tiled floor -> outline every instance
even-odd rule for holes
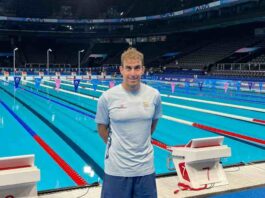
[[[172,176],[160,178],[157,179],[158,197],[161,198],[169,198],[196,197],[200,196],[201,197],[205,196],[206,197],[213,193],[222,193],[222,194],[226,192],[249,188],[256,186],[265,185],[265,163],[261,163],[259,164],[255,164],[236,167],[226,168],[225,170],[227,178],[229,182],[229,185],[216,187],[209,189],[198,191],[182,191],[177,194],[172,193],[177,189],[177,176]],[[101,187],[93,187],[88,189],[81,189],[75,190],[56,193],[41,195],[38,197],[45,198],[78,198],[76,197],[85,198],[99,198],[100,196]]]

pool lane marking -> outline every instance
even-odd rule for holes
[[[73,111],[77,112],[90,118],[95,119],[95,115],[92,115],[80,110],[70,106],[64,104],[53,99],[49,98],[45,96],[43,96],[27,89],[23,88],[20,89],[24,89],[23,90],[30,93],[39,97],[50,101],[54,103],[64,107]]]
[[[45,141],[40,138],[34,130],[30,128],[30,126],[25,123],[17,114],[13,111],[0,99],[0,102],[5,108],[20,124],[34,139],[55,161],[67,174],[67,175],[71,177],[72,180],[79,186],[83,186],[88,184],[78,173],[53,150],[49,145],[45,143]]]
[[[194,127],[208,131],[218,134],[224,135],[232,138],[240,140],[257,145],[264,147],[265,145],[265,140],[260,139],[251,137],[249,136],[243,135],[236,133],[220,129],[212,127],[198,123],[188,121],[181,119],[180,119],[165,115],[162,115],[162,118],[168,120],[180,123]],[[72,94],[74,94],[73,92]]]
[[[48,120],[35,110],[20,99],[18,98],[16,98],[21,104],[27,108],[36,116],[42,121],[51,129],[64,141],[80,156],[83,160],[93,168],[99,177],[103,178],[104,172],[103,170],[85,151],[70,138],[66,135],[58,128]],[[4,89],[0,87],[0,88],[12,97],[13,95]]]
[[[153,144],[158,147],[169,152],[172,152],[172,147],[183,147],[186,145],[180,145],[170,146],[154,138],[153,137],[151,141],[152,143]]]
[[[151,143],[157,147],[160,147],[158,148],[168,151],[172,151],[168,149],[167,150],[166,146],[163,146],[163,143],[162,143],[157,140],[152,138]],[[50,100],[50,99],[46,97],[42,97],[45,99]],[[28,91],[26,89],[22,88],[23,90]],[[34,93],[34,95],[38,96],[39,95]],[[31,91],[28,93],[33,93]]]
[[[79,108],[89,112],[93,114],[96,114],[96,112],[92,110],[77,104],[73,102],[69,101],[65,99],[54,95],[50,93],[44,92],[46,91],[38,90],[37,93],[42,93],[44,94],[60,100],[64,102],[68,103]],[[32,87],[28,85],[24,85],[22,86],[27,87],[31,89],[32,90],[37,90],[37,89]]]
[[[156,146],[160,148],[161,149],[168,151],[170,151],[170,149],[167,149],[167,146],[161,142],[160,142],[157,140],[152,138],[151,143]],[[40,95],[27,90],[23,88],[22,87],[23,90],[28,91],[28,92],[33,94],[37,96],[41,96]],[[47,100],[51,100],[50,99],[46,97],[41,97]],[[64,107],[66,107],[65,105]]]
[[[197,128],[208,131],[218,134],[223,135],[236,139],[240,140],[257,145],[264,147],[265,147],[265,140],[260,139],[251,137],[249,136],[243,135],[236,133],[220,129],[212,127],[198,123],[188,121],[176,118],[170,116],[162,115],[162,118],[172,121],[180,123]]]
[[[59,97],[49,93],[45,92],[41,90],[36,91],[39,92],[40,92],[46,95],[51,96],[65,102],[78,107],[94,114],[97,112],[91,110],[79,105],[72,102]],[[24,86],[32,89],[37,90],[37,89],[28,85],[22,85]],[[54,90],[53,87],[47,86],[44,87],[49,88]],[[24,82],[27,82],[31,84],[35,84],[29,81],[25,81],[24,79]],[[71,92],[67,94],[71,94],[74,92]],[[82,97],[87,95],[83,95],[80,97]],[[95,100],[98,100],[98,98],[95,98]],[[93,96],[92,98],[94,99]],[[49,99],[50,101],[50,98]]]
[[[223,130],[211,127],[197,123],[194,123],[187,121],[175,118],[169,116],[163,115],[162,118],[177,122],[179,122],[188,125],[205,130],[207,130],[215,133],[220,134],[231,137],[235,139],[239,139],[247,142],[257,144],[263,146],[265,146],[265,141],[259,139],[246,136]],[[160,147],[161,148],[166,146],[158,146],[159,145],[156,140],[153,140],[153,142],[156,146]],[[170,148],[163,148],[166,150],[170,150]],[[159,144],[161,145],[161,143]]]
[[[265,109],[258,108],[246,106],[238,105],[227,103],[217,102],[206,100],[197,99],[184,97],[171,95],[161,94],[159,94],[163,97],[169,98],[173,98],[183,100],[195,102],[202,103],[211,104],[221,106],[233,107],[234,108],[248,110],[260,112],[265,113]],[[105,92],[101,90],[100,90],[100,92]],[[98,91],[97,89],[96,91]]]
[[[162,146],[161,147],[162,143],[159,143],[159,141],[155,139],[152,138],[151,143],[152,141],[152,144],[160,148],[161,149],[169,151],[169,150]],[[49,98],[45,97],[42,98],[49,100]],[[33,94],[37,96],[39,95],[35,94]],[[26,92],[26,89],[22,89],[25,90]],[[31,91],[30,93],[32,93]]]
[[[218,95],[211,95],[206,93],[202,93],[201,95],[200,93],[200,96],[204,96],[214,99],[219,99],[217,100],[221,99],[226,100],[238,101],[242,101],[244,102],[258,104],[265,105],[265,102],[263,101],[258,101],[246,99],[237,98],[233,97],[230,97],[226,95],[222,96]],[[195,96],[196,98],[200,92],[195,93],[189,92],[190,97],[191,96]],[[184,91],[177,91],[175,92],[182,93],[187,93]],[[165,97],[169,97],[171,93],[167,94],[163,94],[167,96]],[[170,96],[175,96],[173,95],[172,95]]]
[[[265,124],[265,121],[263,120],[257,119],[253,119],[253,121],[256,121],[254,122]]]
[[[210,104],[212,104],[220,106],[224,106],[236,108],[241,109],[249,110],[254,111],[261,112],[265,113],[265,109],[258,108],[246,106],[230,104],[228,103],[217,102],[206,100],[196,99],[184,97],[176,96],[171,95],[161,94],[161,96],[165,97],[178,99],[183,100],[195,102]]]
[[[85,95],[75,92],[73,92],[63,89],[58,89],[58,91],[70,94],[75,95],[86,98],[93,100],[96,100],[97,102],[98,98]],[[54,87],[48,86],[49,85],[40,84],[40,86],[54,90]],[[22,82],[25,82],[35,85],[35,83],[27,80],[22,80]]]
[[[179,108],[191,110],[201,112],[219,116],[226,117],[234,119],[240,120],[257,124],[265,125],[265,120],[261,120],[253,118],[246,117],[244,116],[240,116],[232,114],[224,113],[216,111],[203,109],[194,107],[192,107],[184,105],[180,105],[166,102],[163,102],[161,103],[167,106],[171,106]]]
[[[253,118],[242,116],[240,116],[232,114],[224,113],[216,111],[209,110],[193,107],[188,106],[184,105],[179,105],[167,102],[162,102],[163,105],[165,105],[179,108],[191,110],[201,112],[219,116],[226,117],[230,118],[244,121],[257,124],[264,125],[265,125],[265,120],[264,120]]]

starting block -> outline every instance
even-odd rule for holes
[[[37,197],[37,189],[36,184],[40,179],[40,171],[34,164],[34,155],[25,155],[21,156],[8,157],[0,158],[0,197],[8,198],[23,197]]]
[[[186,145],[182,147],[171,147],[172,153],[172,157],[178,177],[179,181],[178,186],[183,190],[200,190],[204,189],[208,187],[208,185],[212,187],[214,186],[227,185],[228,183],[225,173],[222,166],[220,162],[220,158],[227,157],[231,156],[231,150],[228,146],[223,144],[224,136],[218,136],[216,137],[193,139]]]

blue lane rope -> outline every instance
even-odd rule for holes
[[[59,105],[74,111],[89,117],[93,119],[95,119],[95,115],[92,115],[85,112],[79,110],[70,106],[64,104],[55,100],[49,98],[36,93],[32,91],[28,90],[24,88],[20,88],[23,90],[25,90],[25,91],[37,96],[50,101],[55,103]]]
[[[32,91],[20,87],[20,89],[21,89],[32,94],[47,100],[55,103],[59,105],[74,111],[84,115],[90,118],[95,119],[95,115],[89,114],[85,112],[79,110],[70,106],[64,104],[55,100],[49,98],[45,96],[43,96]]]
[[[14,111],[12,111],[1,99],[0,102],[13,117],[21,124],[32,137],[35,137],[37,135],[36,132],[31,129]]]
[[[97,174],[100,178],[103,178],[104,172],[104,171],[87,153],[74,142],[60,130],[54,126],[50,126],[50,124],[47,124],[47,120],[43,118],[40,117],[40,115],[36,115],[37,114],[38,114],[35,110],[31,109],[31,107],[25,104],[19,99],[17,99],[21,104],[25,106],[31,111],[45,123],[48,126],[68,144],[87,164],[91,164],[91,165]],[[18,123],[25,123],[21,125],[30,133],[31,132],[33,132],[34,136],[32,135],[34,138],[39,137],[32,129],[15,114],[6,104],[5,107],[9,108],[9,112],[13,115],[14,113],[14,117],[18,120],[17,121],[21,120],[22,121]],[[0,87],[0,88],[6,92],[11,95],[10,93],[9,93],[4,89]],[[1,104],[3,103],[0,98],[0,102]],[[68,107],[66,106],[65,106],[66,108]]]

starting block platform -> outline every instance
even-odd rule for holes
[[[220,162],[220,158],[228,157],[231,156],[231,150],[228,146],[223,144],[224,136],[218,136],[216,137],[202,138],[196,139],[192,139],[189,143],[182,147],[171,147],[172,153],[171,159],[173,160],[174,165],[177,172],[179,181],[178,185],[181,190],[201,190],[210,187],[223,185],[227,185],[228,183],[226,176],[221,163]]]
[[[25,197],[37,197],[37,189],[36,184],[40,179],[40,171],[34,164],[34,155],[25,155],[21,156],[8,157],[0,158],[0,197],[6,198]]]

